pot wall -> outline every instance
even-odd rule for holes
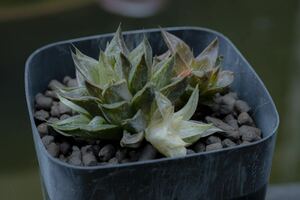
[[[277,112],[272,100],[263,84],[249,64],[229,40],[221,34],[207,29],[188,27],[172,28],[168,30],[184,39],[194,50],[195,56],[202,51],[216,36],[220,40],[220,54],[224,56],[223,68],[235,71],[235,80],[232,86],[233,90],[237,91],[241,99],[246,100],[253,109],[253,116],[258,126],[263,132],[263,139],[253,143],[212,152],[206,152],[189,155],[183,158],[167,158],[136,163],[124,164],[109,167],[105,166],[87,167],[75,167],[53,158],[48,154],[41,141],[33,118],[34,98],[37,93],[45,90],[50,80],[55,79],[61,79],[66,75],[74,74],[74,67],[70,53],[71,43],[88,55],[97,58],[100,48],[104,48],[112,36],[111,34],[95,36],[56,43],[43,47],[32,54],[26,63],[25,80],[27,101],[37,155],[40,169],[45,199],[59,200],[106,199],[161,199],[165,200],[172,199],[176,200],[191,199],[229,199],[233,198],[250,199],[264,199],[266,188],[268,183],[275,141],[275,135],[279,121]],[[155,54],[163,53],[166,49],[158,29],[151,30],[127,32],[125,38],[129,47],[134,47],[143,38],[143,32],[146,32]]]

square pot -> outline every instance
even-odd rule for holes
[[[221,34],[209,29],[193,27],[177,27],[166,29],[184,40],[193,50],[196,55],[202,51],[214,38],[218,37],[220,44],[220,54],[224,56],[223,68],[235,72],[235,80],[231,88],[237,92],[240,98],[248,102],[252,109],[252,115],[263,134],[263,139],[246,145],[242,145],[210,152],[203,152],[176,158],[168,158],[109,166],[99,166],[85,167],[70,165],[50,156],[41,141],[34,119],[34,98],[36,94],[45,90],[50,80],[55,79],[61,80],[65,75],[75,75],[75,68],[69,51],[72,43],[87,55],[97,58],[100,48],[104,49],[107,42],[111,40],[113,34],[107,34],[81,38],[56,43],[45,46],[35,51],[27,60],[25,72],[25,82],[26,96],[34,141],[40,168],[41,179],[45,199],[57,200],[114,199],[185,200],[204,199],[264,199],[270,173],[276,133],[279,122],[279,118],[274,104],[268,92],[262,82],[247,61],[229,40]],[[163,53],[166,49],[159,29],[147,29],[149,30],[125,32],[124,36],[129,48],[136,46],[142,39],[145,32],[155,54]]]

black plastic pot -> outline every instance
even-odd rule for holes
[[[112,34],[101,35],[77,39],[50,44],[35,51],[27,60],[25,74],[26,95],[35,146],[40,167],[41,177],[45,199],[60,200],[107,199],[111,200],[118,199],[180,200],[209,199],[264,199],[270,173],[276,133],[279,122],[278,114],[270,96],[262,82],[249,64],[231,42],[221,34],[208,29],[188,27],[166,29],[188,42],[196,55],[217,36],[220,41],[220,54],[224,55],[224,67],[235,72],[235,80],[232,86],[233,90],[237,91],[241,99],[246,100],[253,109],[253,116],[258,126],[263,131],[263,139],[253,143],[211,152],[204,152],[177,158],[170,158],[110,166],[78,167],[64,163],[50,156],[44,147],[40,139],[33,116],[34,102],[34,95],[45,90],[50,80],[55,79],[61,79],[66,75],[74,75],[74,68],[70,53],[71,42],[85,53],[96,58],[100,48],[104,48],[107,42],[112,38]],[[144,33],[146,33],[156,54],[163,53],[166,49],[159,30],[154,28],[149,30],[125,32],[125,39],[129,46],[135,46],[142,38]]]

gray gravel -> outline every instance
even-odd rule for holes
[[[82,160],[81,160],[82,158],[80,149],[76,146],[73,146],[72,148],[72,152],[68,159],[68,163],[74,165],[78,166],[82,165]]]
[[[97,165],[97,160],[93,152],[92,147],[91,145],[88,145],[81,148],[82,158],[82,159],[84,166],[93,166]]]
[[[251,108],[250,107],[246,102],[241,100],[238,100],[236,101],[234,106],[236,110],[240,113],[245,112],[249,112]]]
[[[37,128],[38,132],[39,132],[41,137],[42,137],[48,134],[48,127],[47,123],[42,123],[38,125]]]
[[[42,121],[46,121],[49,117],[50,116],[48,112],[44,110],[39,110],[35,112],[34,117],[39,120]]]
[[[100,150],[98,155],[101,161],[107,162],[108,161],[115,155],[116,151],[114,146],[110,144],[105,145],[101,150]]]
[[[221,143],[214,143],[206,146],[206,151],[210,151],[215,150],[222,149],[223,147]]]
[[[48,88],[54,91],[60,88],[64,88],[65,86],[63,84],[56,80],[51,80],[48,86]]]
[[[198,153],[198,152],[202,152],[205,151],[206,148],[204,143],[199,140],[199,141],[196,142],[193,147],[194,151]]]
[[[156,149],[150,144],[149,143],[145,145],[142,150],[139,156],[139,160],[138,158],[139,161],[150,160],[156,158],[157,153],[158,153]]]
[[[241,125],[248,125],[252,126],[254,123],[254,121],[253,120],[247,112],[243,112],[239,114],[238,119],[238,123]]]
[[[50,110],[51,106],[53,102],[53,99],[49,97],[43,95],[43,94],[40,93],[36,95],[35,100],[36,104],[36,108],[41,109]]]
[[[224,148],[236,146],[238,144],[235,143],[231,140],[227,138],[223,140],[222,143],[222,144]]]
[[[209,136],[206,140],[207,141],[205,141],[207,145],[209,145],[215,143],[221,143],[221,139],[219,137],[212,135],[213,136]]]
[[[245,125],[244,125],[240,127],[239,130],[242,136],[242,140],[245,141],[251,142],[256,141],[260,139],[261,139],[261,133],[260,129],[253,127]]]
[[[57,145],[57,144],[53,142],[51,143],[50,144],[46,146],[46,148],[49,154],[54,157],[58,157],[59,153],[59,145]]]
[[[54,142],[54,137],[50,135],[47,135],[42,138],[42,143],[47,147],[50,143]]]

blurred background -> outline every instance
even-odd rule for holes
[[[24,63],[32,51],[41,46],[53,42],[73,38],[111,32],[115,31],[121,21],[123,30],[177,26],[200,26],[214,29],[227,35],[252,65],[267,87],[277,106],[281,119],[271,177],[271,184],[295,183],[300,181],[300,88],[300,1],[296,0],[283,1],[265,0],[251,0],[246,1],[232,0],[221,1],[213,0],[207,1],[199,0],[61,0],[0,0],[0,71],[1,110],[0,121],[1,127],[0,150],[0,199],[9,199],[37,200],[42,199],[39,179],[38,168],[26,107],[24,91]]]

